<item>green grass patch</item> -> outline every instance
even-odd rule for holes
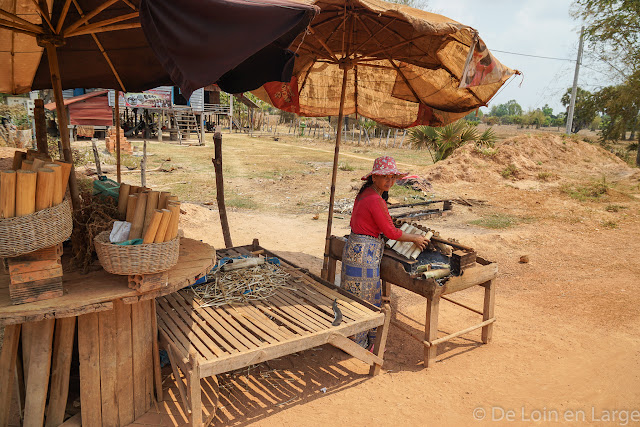
[[[519,170],[516,165],[513,164],[509,164],[505,169],[501,171],[501,176],[504,178],[515,178]]]
[[[551,180],[557,176],[554,173],[550,172],[539,172],[537,176],[537,179],[544,182],[547,182]]]
[[[489,157],[493,157],[498,153],[498,149],[494,148],[479,146],[476,145],[474,148],[474,151],[484,156]]]
[[[410,187],[397,185],[394,185],[389,192],[389,197],[402,200],[406,200],[410,199],[409,202],[414,201],[426,200],[426,199],[421,191],[417,191]]]
[[[602,227],[610,229],[614,229],[618,228],[618,226],[616,222],[612,221],[604,221],[602,222],[601,223]]]
[[[574,185],[566,184],[561,187],[561,191],[570,197],[580,201],[594,201],[599,200],[606,196],[610,187],[605,178],[599,181],[595,181],[582,185]]]
[[[470,224],[490,229],[505,229],[523,223],[527,223],[531,222],[534,218],[526,218],[503,214],[490,214],[469,222]]]
[[[347,162],[340,162],[338,165],[338,169],[342,171],[353,171],[356,169]]]
[[[227,207],[242,209],[254,210],[258,208],[258,203],[254,201],[251,197],[244,196],[236,194],[229,194],[225,199],[225,203]]]
[[[619,212],[620,210],[627,209],[627,207],[622,205],[610,204],[605,207],[605,210],[609,212]]]

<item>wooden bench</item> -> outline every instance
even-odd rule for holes
[[[160,345],[167,350],[185,410],[194,426],[203,424],[200,379],[210,377],[223,373],[329,343],[370,365],[370,375],[376,375],[380,370],[390,317],[390,309],[387,304],[382,310],[345,292],[314,275],[280,258],[283,269],[290,274],[286,288],[282,288],[266,299],[238,304],[201,308],[190,288],[156,299]],[[379,327],[373,354],[347,338],[353,334]],[[257,250],[271,257],[276,255],[263,249],[254,241],[253,245],[216,251],[218,259],[248,254]],[[336,301],[344,319],[338,326],[332,326],[334,315],[332,305]],[[208,425],[216,414],[214,409],[203,425]]]

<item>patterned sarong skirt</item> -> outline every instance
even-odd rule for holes
[[[382,238],[377,238],[366,235],[351,233],[343,250],[341,275],[340,280],[342,288],[377,307],[381,307],[380,263],[384,246]],[[376,333],[376,329],[355,334],[355,341],[363,347],[367,347],[372,344]]]

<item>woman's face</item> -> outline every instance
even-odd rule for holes
[[[385,191],[389,191],[391,187],[395,184],[397,177],[396,175],[381,175],[373,174],[372,177],[373,182],[376,187],[384,192]]]

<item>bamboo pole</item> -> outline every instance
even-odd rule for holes
[[[48,149],[46,129],[46,121],[44,109],[44,100],[40,99],[34,99],[34,112],[35,132],[37,148],[39,152],[48,155]]]
[[[167,201],[167,197],[171,196],[169,192],[160,192],[159,195],[158,205],[158,209],[165,209],[166,207]]]
[[[62,171],[62,181],[61,190],[62,192],[61,197],[64,198],[69,182],[69,180],[73,165],[66,161],[60,160],[56,160],[52,163],[59,165]]]
[[[16,203],[15,216],[22,216],[31,214],[35,212],[35,202],[36,184],[37,176],[36,172],[28,170],[20,170],[17,172],[16,185]]]
[[[151,220],[148,227],[143,235],[143,243],[146,244],[153,243],[155,239],[163,214],[162,210],[156,209],[152,212]]]
[[[226,207],[224,197],[223,170],[222,163],[222,135],[219,131],[214,134],[214,157],[212,161],[214,165],[216,185],[216,195],[220,219],[225,245],[225,247],[229,248],[233,246],[230,233],[226,211]]]
[[[37,171],[36,200],[35,210],[38,211],[48,208],[52,206],[55,187],[55,171],[49,168],[41,168]]]
[[[169,224],[171,215],[171,211],[167,209],[161,209],[162,215],[154,240],[155,243],[159,243],[164,241],[164,237]]]
[[[74,208],[79,208],[80,202],[78,188],[73,166],[73,158],[70,145],[67,115],[62,93],[62,88],[56,47],[52,44],[47,43],[45,46],[47,52],[47,56],[49,64],[49,68],[56,105],[56,109],[61,142],[64,159],[72,165],[69,181],[69,185],[72,204]]]
[[[31,170],[35,171],[36,172],[45,165],[46,162],[43,160],[39,158],[35,158],[32,163],[31,166]]]
[[[147,193],[147,202],[145,210],[145,217],[142,234],[145,235],[147,230],[152,222],[153,216],[158,207],[159,192],[155,191],[151,191]]]
[[[130,194],[128,197],[127,203],[126,216],[126,221],[130,223],[132,223],[134,216],[137,203],[138,194]]]
[[[15,216],[16,181],[17,175],[15,171],[11,170],[5,170],[0,173],[0,218],[10,218]]]
[[[120,218],[122,219],[126,218],[127,206],[128,202],[128,198],[130,194],[130,184],[121,183],[119,189],[118,210]]]
[[[169,224],[166,231],[164,241],[168,241],[172,240],[176,237],[178,233],[178,229],[180,212],[180,202],[173,201],[168,204],[168,208],[171,213]]]
[[[338,121],[336,133],[336,141],[334,155],[330,193],[329,207],[326,236],[325,241],[325,247],[323,265],[321,272],[321,277],[326,280],[328,276],[329,255],[330,235],[331,237],[333,214],[333,210],[335,198],[335,189],[339,157],[339,153],[341,138],[341,133],[344,116],[344,106],[348,73],[348,67],[344,66],[343,77],[341,92]]]
[[[135,211],[129,235],[129,239],[137,239],[142,237],[142,232],[144,223],[146,206],[147,202],[147,193],[142,192],[138,194],[135,209]]]
[[[64,190],[62,186],[63,176],[63,172],[61,166],[54,163],[46,163],[45,167],[53,170],[55,175],[54,189],[53,196],[52,206],[56,206],[61,203],[64,197]]]
[[[121,152],[120,129],[120,112],[119,107],[120,91],[116,89],[115,94],[115,99],[114,103],[115,113],[116,140],[116,144],[117,176],[117,182],[121,184]]]
[[[33,160],[22,160],[22,162],[20,168],[20,169],[25,170],[32,170]]]
[[[22,164],[22,161],[26,159],[26,152],[20,151],[18,150],[14,152],[14,157],[13,159],[12,168],[14,171],[20,169]]]

